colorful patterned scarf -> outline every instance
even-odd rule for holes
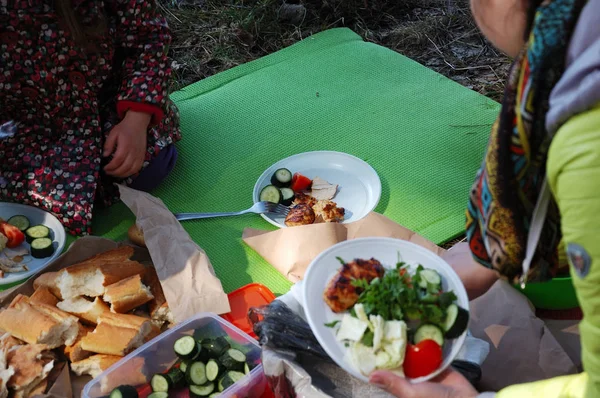
[[[550,93],[564,72],[566,53],[577,20],[586,0],[547,0],[538,8],[528,43],[515,62],[510,73],[499,119],[493,126],[486,155],[472,188],[467,211],[467,238],[472,252],[476,260],[483,265],[496,270],[511,281],[515,281],[522,275],[522,268],[533,211],[540,195],[546,174],[546,163],[548,151],[552,138],[545,129],[546,114],[549,108]],[[555,203],[551,203],[527,279],[531,281],[543,281],[553,277],[558,267],[558,246],[561,238],[559,213]]]

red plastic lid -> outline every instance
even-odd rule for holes
[[[249,335],[256,339],[258,337],[254,334],[252,326],[248,319],[248,312],[250,308],[267,305],[275,299],[275,295],[265,286],[257,283],[253,283],[242,287],[228,294],[231,311],[232,312],[222,315],[223,318],[237,327]]]

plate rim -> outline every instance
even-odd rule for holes
[[[459,286],[461,294],[465,296],[468,304],[469,300],[464,285],[455,271],[443,258],[427,249],[415,243],[397,238],[385,237],[364,237],[342,241],[326,249],[320,253],[313,259],[309,265],[302,281],[302,304],[306,317],[307,322],[316,339],[325,351],[335,363],[353,376],[363,381],[368,382],[368,378],[345,362],[343,360],[339,362],[334,358],[330,349],[321,339],[315,331],[316,327],[311,317],[307,304],[308,288],[309,284],[306,282],[318,267],[313,266],[329,253],[341,247],[353,244],[357,242],[384,242],[393,243],[402,242],[402,244],[413,247],[427,255],[437,257],[448,267],[448,271],[457,279],[461,282]],[[437,370],[426,376],[410,379],[406,379],[412,383],[417,383],[427,381],[439,375],[449,367],[463,347],[466,340],[468,328],[453,341],[456,346],[455,354],[444,358],[442,364],[448,361],[445,366],[441,366]]]
[[[377,195],[372,208],[368,210],[364,216],[351,222],[355,222],[364,218],[377,207],[381,199],[382,191],[382,186],[381,179],[374,167],[362,159],[354,155],[345,152],[326,150],[319,150],[317,151],[310,151],[298,153],[281,159],[273,163],[264,170],[257,179],[254,186],[252,195],[253,203],[257,203],[259,198],[260,190],[259,182],[266,176],[268,176],[268,171],[278,164],[295,158],[312,154],[319,154],[323,155],[328,154],[342,155],[365,165],[377,178]],[[269,223],[279,228],[289,228],[284,224],[280,224],[263,214],[260,216]]]
[[[7,205],[13,207],[41,212],[46,214],[55,220],[62,228],[58,231],[54,231],[55,235],[54,241],[57,241],[58,246],[53,255],[46,259],[45,263],[35,270],[29,270],[15,280],[11,281],[3,281],[0,278],[0,286],[10,285],[23,282],[27,280],[32,276],[45,269],[61,255],[67,240],[66,231],[63,225],[57,217],[51,213],[37,206],[10,202],[0,201],[0,206]],[[58,233],[62,239],[62,243],[60,238],[57,235]]]

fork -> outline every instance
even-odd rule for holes
[[[288,215],[289,209],[283,205],[265,201],[255,203],[250,209],[237,212],[206,213],[181,213],[175,214],[176,219],[180,221],[200,219],[211,218],[215,217],[236,216],[250,213],[261,214],[270,213],[284,217]]]

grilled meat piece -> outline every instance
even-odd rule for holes
[[[313,209],[317,218],[321,218],[325,222],[340,222],[344,220],[345,211],[344,208],[337,207],[336,203],[329,200],[319,200],[313,207]]]
[[[292,207],[286,217],[285,222],[286,226],[291,227],[304,225],[313,224],[315,220],[315,214],[311,207],[305,204],[299,204]]]
[[[293,205],[297,205],[301,204],[309,206],[311,209],[317,202],[317,200],[313,197],[309,195],[302,193],[296,193]]]
[[[363,290],[352,285],[352,280],[359,279],[364,279],[370,282],[374,279],[383,277],[385,270],[381,263],[377,260],[373,258],[369,260],[359,259],[344,264],[335,276],[331,280],[327,286],[324,293],[324,299],[328,306],[336,313],[344,312],[353,306],[357,301]]]

